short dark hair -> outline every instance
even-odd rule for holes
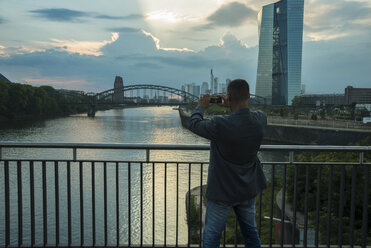
[[[248,100],[250,96],[249,88],[249,84],[245,80],[241,79],[234,79],[236,80],[232,80],[228,85],[227,89],[227,93],[230,94],[230,99],[234,102],[243,102]]]

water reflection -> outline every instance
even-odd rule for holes
[[[109,244],[116,244],[116,190],[118,186],[119,200],[119,221],[120,243],[127,243],[129,226],[128,203],[129,190],[128,175],[130,169],[131,233],[132,243],[139,244],[141,228],[140,215],[141,205],[143,209],[143,240],[145,244],[152,244],[153,207],[152,202],[154,196],[155,220],[155,244],[164,243],[165,217],[166,213],[167,244],[175,244],[177,188],[178,188],[178,238],[179,244],[187,244],[187,229],[185,199],[187,190],[201,184],[200,174],[203,174],[202,184],[206,183],[206,164],[201,173],[200,164],[177,163],[163,163],[149,164],[117,162],[120,180],[116,181],[116,163],[107,163],[107,223]],[[95,119],[79,115],[36,122],[24,122],[14,128],[4,125],[0,128],[0,140],[5,141],[34,142],[76,142],[178,144],[207,144],[208,141],[194,135],[181,127],[178,113],[169,107],[150,107],[146,108],[119,109],[97,112]],[[103,163],[82,162],[83,172],[84,240],[86,245],[92,244],[92,176],[95,183],[95,216],[97,244],[102,244],[104,237],[104,197]],[[56,236],[55,219],[55,167],[58,166],[59,200],[60,242],[65,245],[68,241],[67,229],[68,225],[67,200],[67,162],[62,162],[57,165],[53,162],[46,162],[48,234],[48,242],[53,245]],[[124,151],[112,150],[79,149],[77,155],[77,159],[88,160],[140,161],[145,160],[145,151],[135,150]],[[80,240],[80,178],[79,163],[70,163],[71,170],[72,244],[79,244]],[[42,159],[72,159],[72,149],[3,149],[3,156],[7,158]],[[42,163],[34,162],[35,190],[35,217],[36,243],[41,245],[43,237]],[[24,244],[30,244],[31,240],[30,226],[31,222],[30,211],[30,178],[29,163],[23,163],[22,168]],[[151,161],[208,161],[208,152],[179,151],[151,151]],[[16,163],[11,162],[10,167],[10,189],[11,225],[11,243],[15,245],[18,237],[18,222]],[[5,236],[4,225],[0,225],[0,244],[4,244]],[[143,174],[143,198],[140,197],[141,187],[141,166]],[[1,224],[5,221],[4,211],[0,211]],[[4,192],[0,191],[0,202],[4,202],[5,198]],[[0,183],[4,183],[3,169],[1,170]],[[177,187],[176,174],[179,170]],[[191,177],[189,186],[189,173]],[[93,166],[95,171],[92,175]]]

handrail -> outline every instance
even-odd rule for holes
[[[211,146],[207,145],[177,144],[154,144],[132,143],[51,143],[17,142],[0,142],[0,148],[67,148],[90,149],[121,149],[144,150],[148,149],[153,150],[209,150]],[[371,151],[371,146],[332,146],[310,145],[263,145],[260,147],[260,151],[343,151],[350,152],[355,151],[359,152],[363,151],[366,152]]]

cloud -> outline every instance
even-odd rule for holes
[[[157,50],[171,51],[186,52],[194,52],[193,50],[186,48],[164,48],[160,46],[160,40],[156,37],[150,33],[143,30],[142,29],[143,34],[144,34],[149,37],[151,37],[153,41],[155,44]]]
[[[5,23],[5,19],[4,19],[0,17],[0,24],[1,24]]]
[[[176,56],[176,54],[174,54],[170,56],[155,56],[139,57],[135,59],[140,60],[148,61],[149,60],[169,66],[174,67],[179,67],[185,69],[185,68],[192,69],[203,67],[206,65],[208,65],[212,64],[217,61],[213,61],[209,59],[203,58],[203,57],[199,55],[185,56]]]
[[[256,22],[256,18],[257,14],[254,10],[243,4],[239,2],[231,2],[223,5],[218,9],[206,18],[207,22],[204,24],[195,28],[196,30],[200,30],[211,29],[222,26],[232,27],[236,27],[241,25],[247,21],[252,21]]]
[[[8,57],[9,56],[6,51],[6,47],[1,45],[0,46],[0,57]]]
[[[108,15],[96,14],[98,15],[94,15],[93,14],[94,18],[100,19],[117,20],[140,20],[145,18],[146,17],[145,15],[137,14],[132,14],[124,16],[114,16]]]
[[[144,62],[139,62],[132,66],[134,69],[137,68],[141,68],[156,69],[162,69],[163,67],[159,65],[154,63]]]
[[[123,18],[119,16],[103,15],[96,15],[95,18],[100,19],[116,20],[119,20]]]
[[[170,23],[176,23],[178,22],[191,21],[196,19],[191,17],[187,16],[174,12],[166,10],[157,10],[159,11],[154,11],[149,13],[146,15],[146,19],[150,21],[160,21]]]
[[[140,14],[132,14],[124,16],[120,19],[127,20],[140,20],[145,18],[147,16]]]
[[[254,60],[257,54],[256,48],[247,48],[241,45],[239,41],[231,35],[223,37],[223,44],[208,47],[200,52],[185,52],[174,50],[157,49],[153,37],[141,32],[137,33],[129,33],[121,36],[114,42],[108,43],[101,48],[102,56],[82,55],[75,53],[71,53],[65,49],[58,47],[53,47],[44,51],[21,54],[13,54],[7,58],[0,57],[0,66],[4,72],[12,76],[15,81],[25,80],[33,84],[48,84],[47,80],[40,80],[46,78],[56,85],[60,82],[65,85],[70,81],[73,86],[73,80],[84,80],[90,83],[86,85],[75,83],[86,91],[101,91],[111,88],[115,75],[123,76],[125,83],[155,83],[180,88],[181,84],[192,82],[200,83],[209,80],[209,69],[214,66],[215,75],[219,77],[220,82],[224,81],[226,77],[235,78],[239,77],[246,78],[251,82],[255,80],[256,66]]]
[[[101,50],[101,48],[116,41],[119,37],[119,33],[112,33],[111,40],[97,41],[84,41],[68,40],[64,40],[56,39],[52,38],[50,41],[44,42],[36,42],[39,44],[44,47],[55,48],[71,53],[76,53],[82,55],[90,55],[99,56],[103,54]]]
[[[107,30],[111,32],[127,33],[137,33],[141,32],[141,29],[128,27],[119,27],[115,28],[111,28]]]
[[[235,48],[241,47],[245,47],[248,48],[249,46],[245,43],[241,42],[243,41],[238,39],[232,33],[228,32],[222,36],[222,37],[220,41],[220,46],[225,46]]]
[[[51,21],[64,22],[82,22],[84,18],[90,18],[110,20],[125,20],[129,21],[142,20],[146,18],[146,15],[138,14],[132,14],[124,16],[116,16],[104,14],[100,14],[95,12],[91,12],[79,11],[70,9],[62,8],[48,8],[44,9],[39,9],[28,11],[31,13],[36,14],[37,17]],[[0,24],[2,23],[3,19],[0,18]]]
[[[342,37],[355,35],[364,32],[365,29],[371,28],[371,6],[368,2],[354,1],[339,1],[335,4],[327,1],[310,0],[305,8],[304,31],[304,35],[310,39],[308,40],[315,41],[337,39]]]
[[[46,9],[39,9],[28,11],[35,14],[38,16],[38,17],[52,21],[65,22],[74,22],[81,21],[81,18],[90,16],[90,14],[86,12],[78,11],[69,9],[61,8],[48,8]]]

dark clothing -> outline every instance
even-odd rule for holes
[[[211,200],[223,202],[230,204],[237,204],[254,197],[267,187],[265,177],[260,162],[257,155],[263,136],[263,132],[267,122],[265,114],[261,111],[251,112],[248,108],[237,110],[233,114],[224,116],[215,116],[210,120],[203,120],[204,108],[199,106],[193,111],[190,122],[189,129],[196,134],[210,140],[210,162],[208,170],[208,174],[206,194],[206,198]]]

